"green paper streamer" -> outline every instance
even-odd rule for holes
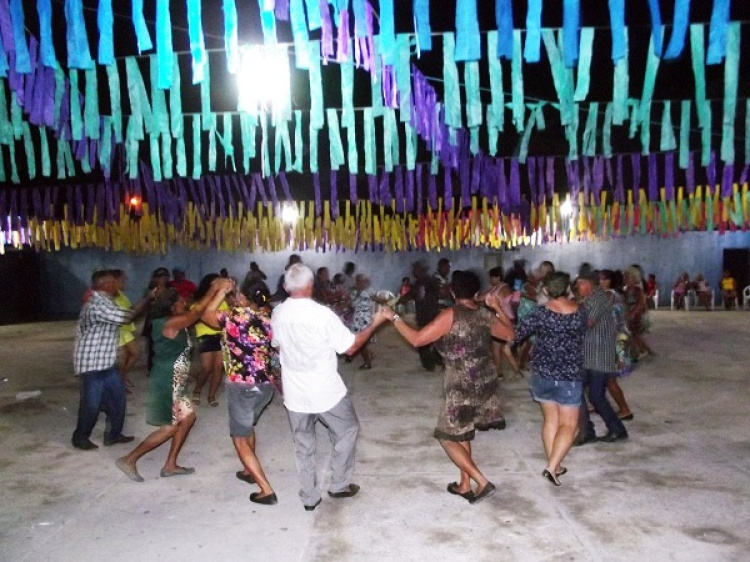
[[[0,144],[9,144],[12,140],[12,128],[8,116],[8,108],[6,100],[5,86],[3,82],[0,82]]]
[[[690,122],[691,100],[682,100],[681,105],[680,134],[679,159],[679,167],[682,169],[686,169],[689,162],[689,149],[690,127]]]
[[[144,140],[143,122],[143,118],[141,105],[142,99],[140,95],[138,80],[140,76],[140,72],[137,65],[137,61],[129,56],[126,60],[126,71],[131,111],[131,115],[129,119],[126,132],[128,139],[135,140]]]
[[[155,130],[153,134],[158,135],[165,134],[169,134],[170,128],[169,116],[166,107],[166,102],[163,90],[159,86],[159,82],[160,68],[157,56],[153,55],[149,57],[150,63],[150,78],[151,88],[152,110],[155,126]]]
[[[660,145],[660,151],[671,151],[676,149],[677,145],[674,133],[671,116],[671,102],[665,100],[661,124]]]
[[[495,109],[493,105],[488,105],[486,110],[487,114],[488,146],[488,152],[490,156],[495,157],[497,153],[497,148],[499,132],[494,115]],[[491,53],[495,51],[490,51]]]
[[[586,123],[583,135],[583,154],[586,156],[596,156],[596,135],[598,115],[598,102],[591,102],[589,106]]]
[[[462,124],[461,101],[459,83],[458,69],[454,60],[455,46],[455,41],[453,33],[446,33],[443,37],[443,72],[444,88],[445,124],[452,128],[461,128]]]
[[[198,180],[202,173],[201,154],[202,156],[201,139],[201,117],[198,113],[193,116],[193,169],[192,178]]]
[[[201,113],[203,130],[206,131],[211,130],[212,124],[215,128],[215,118],[211,110],[210,78],[209,63],[208,57],[205,58],[205,74],[203,79],[200,84],[201,104]]]
[[[574,101],[584,101],[588,95],[590,86],[590,69],[594,36],[594,28],[590,27],[585,27],[580,29],[580,47],[578,63],[578,81],[574,96]]]
[[[649,42],[642,97],[641,98],[639,120],[641,124],[641,134],[642,154],[646,155],[650,153],[650,128],[651,104],[654,90],[655,82],[660,60],[655,51],[655,37],[660,39],[663,34],[663,28],[654,31]]]
[[[256,119],[249,114],[241,113],[240,115],[241,135],[243,150],[243,168],[246,174],[251,174],[250,160],[256,157],[256,143],[255,136]]]
[[[329,145],[330,146],[329,153],[331,169],[338,170],[345,162],[342,140],[341,140],[338,114],[336,109],[330,108],[326,110],[328,127]]]
[[[302,129],[302,114],[301,110],[294,110],[295,126],[295,143],[294,150],[295,152],[293,170],[300,173],[303,171],[303,155],[304,149]]]
[[[480,97],[479,63],[477,61],[464,63],[464,78],[466,93],[466,113],[467,127],[472,128],[478,127],[483,123],[482,114],[482,105]],[[402,121],[404,120],[402,114]]]
[[[396,80],[399,93],[399,100],[400,118],[401,122],[410,122],[411,118],[411,79],[410,56],[410,35],[406,34],[398,34],[397,39],[398,58],[396,69]]]
[[[606,158],[612,158],[611,130],[613,111],[613,104],[610,102],[606,104],[603,132],[603,153]]]
[[[120,81],[116,62],[106,66],[110,98],[110,103],[113,129],[116,143],[120,144],[123,142],[122,119],[121,104]],[[55,109],[56,123],[59,115],[59,111]],[[59,106],[57,99],[57,95],[58,89],[56,89],[56,108]]]
[[[732,22],[728,25],[726,37],[726,50],[724,72],[723,129],[721,148],[721,159],[728,164],[735,164],[735,125],[738,84],[740,48],[740,22]]]
[[[374,117],[378,117],[382,116],[383,107],[382,84],[382,65],[380,56],[374,56],[374,69],[371,73],[371,103]],[[373,48],[375,53],[380,53],[380,43],[379,36],[375,36],[373,39]]]
[[[104,116],[102,119],[102,136],[100,144],[99,157],[99,162],[100,166],[104,172],[107,179],[110,174],[111,163],[112,135],[112,120],[111,116]]]
[[[10,111],[11,119],[11,128],[13,140],[19,140],[23,133],[23,110],[18,101],[16,91],[11,91],[11,99],[10,103],[11,113]],[[12,145],[12,141],[8,143]]]
[[[347,128],[348,161],[348,167],[350,174],[358,174],[358,153],[357,146],[356,129],[354,124],[353,124]]]
[[[318,164],[318,133],[319,129],[311,127],[310,125],[310,172],[314,174],[314,173],[318,173],[319,169]]]
[[[562,101],[560,106],[565,105],[565,113],[570,123],[578,118],[577,110],[574,106],[575,102],[574,97],[575,84],[574,79],[574,73],[572,68],[566,68],[562,56],[564,49],[564,31],[560,29],[557,33],[557,43],[555,48],[558,60],[557,65],[561,88],[560,97]],[[550,37],[554,40],[554,33]],[[576,122],[576,132],[578,125]],[[554,44],[554,41],[549,42]]]
[[[365,163],[365,172],[370,175],[376,174],[376,152],[374,116],[372,108],[364,108],[364,141]]]
[[[176,139],[176,152],[177,164],[176,169],[178,176],[183,177],[187,177],[187,161],[185,151],[185,141],[184,136],[181,136]]]
[[[73,155],[71,149],[70,145],[67,141],[63,146],[64,151],[64,155],[67,172],[68,177],[75,177],[76,173]]]
[[[492,128],[496,131],[500,131],[504,130],[504,98],[502,64],[496,54],[497,52],[498,35],[497,31],[489,31],[487,34],[487,47],[489,68],[492,111],[487,111],[487,118],[488,128]],[[490,139],[492,139],[492,132],[490,132]],[[490,114],[493,118],[490,122]]]
[[[566,126],[566,134],[569,144],[569,160],[577,160],[578,156],[578,130],[580,121],[579,120],[579,104],[573,104],[572,119],[570,124]]]
[[[160,135],[161,141],[162,169],[163,178],[170,181],[173,177],[173,162],[171,148],[172,138],[169,132],[163,133]]]
[[[543,112],[543,108],[546,104],[546,102],[542,101],[536,105],[536,117],[535,126],[538,131],[542,131],[546,130],[546,123]]]
[[[57,140],[56,164],[58,171],[57,179],[60,180],[66,179],[65,166],[64,148],[64,144],[67,144],[67,141],[60,139]]]
[[[629,94],[629,38],[628,29],[624,27],[623,33],[624,56],[614,63],[614,73],[613,94],[612,98],[613,106],[613,123],[618,126],[623,124],[628,117],[627,108],[627,102]]]
[[[267,114],[264,110],[259,113],[259,119],[261,127],[261,172],[263,177],[268,177],[271,171],[270,160],[268,136],[268,123]]]
[[[158,182],[163,180],[162,178],[159,136],[156,134],[151,134],[149,140],[152,171],[154,181]]]
[[[83,138],[83,122],[80,104],[80,94],[78,82],[78,70],[74,69],[69,69],[70,91],[69,101],[70,109],[70,123],[72,140],[79,141]],[[15,96],[15,92],[13,92],[12,103],[16,103]],[[18,138],[15,125],[14,126],[14,136]]]
[[[60,124],[60,117],[62,101],[62,97],[65,87],[65,83],[66,77],[64,72],[59,66],[54,69],[55,81],[54,108],[54,123],[56,129]]]
[[[400,144],[398,127],[396,117],[395,109],[391,108],[385,113],[385,120],[389,121],[390,129],[390,139],[392,150],[393,165],[400,165]]]
[[[232,114],[228,113],[224,113],[222,117],[222,129],[223,135],[218,137],[221,143],[224,151],[224,163],[227,168],[231,166],[232,171],[236,171],[236,167],[233,140]],[[230,166],[226,166],[227,159],[231,162]],[[287,165],[289,161],[289,157],[287,155]],[[288,144],[288,132],[287,134],[287,146]]]
[[[470,153],[475,156],[479,153],[479,127],[473,127],[469,129],[470,133]]]
[[[310,128],[318,130],[324,126],[324,109],[322,83],[320,53],[320,41],[310,41],[309,45],[310,53],[310,61],[309,78],[311,102],[310,111]]]
[[[173,58],[172,75],[170,90],[170,123],[172,136],[176,139],[182,138],[184,134],[184,121],[181,100],[181,82],[178,56],[175,54]]]
[[[29,122],[23,122],[23,132],[24,146],[26,157],[26,161],[28,176],[30,180],[35,178],[37,173],[36,168],[36,160]]]
[[[629,134],[629,138],[632,139],[634,138],[638,128],[639,122],[639,104],[638,100],[632,99],[628,101],[631,106],[631,112]]]
[[[565,97],[565,85],[564,64],[555,37],[554,31],[550,29],[542,29],[542,37],[550,64],[554,86],[557,93],[560,104],[560,115],[561,125],[567,125],[572,121],[570,101]]]
[[[341,119],[341,126],[346,128],[354,126],[355,118],[353,103],[353,92],[354,66],[352,56],[346,61],[339,63],[341,75],[342,114]]]
[[[127,160],[126,173],[127,171],[129,179],[136,179],[138,175],[138,165],[139,139],[137,139],[138,120],[133,116],[129,116],[126,128],[126,137],[125,144]]]
[[[386,172],[392,172],[394,167],[393,160],[393,147],[392,143],[393,129],[395,125],[395,118],[391,118],[394,110],[391,108],[384,108],[383,133],[384,159],[384,168]]]
[[[513,122],[518,132],[523,131],[525,109],[524,104],[524,89],[523,84],[522,61],[521,30],[515,29],[513,35],[514,48],[511,71],[512,79],[512,100]]]
[[[417,142],[416,131],[408,122],[404,124],[405,131],[406,153],[406,168],[410,171],[415,170],[416,164],[416,144]]]
[[[209,133],[208,168],[210,172],[215,172],[217,165],[217,147],[216,143],[217,133],[217,123],[216,116],[213,112],[208,115],[209,125]],[[203,124],[204,130],[206,125],[204,120]]]
[[[532,111],[529,116],[528,121],[525,127],[521,142],[519,148],[518,161],[523,164],[526,162],[528,153],[528,147],[530,139],[531,134],[533,130],[536,117],[535,112]]]
[[[42,173],[42,177],[51,177],[51,162],[49,144],[47,134],[47,128],[43,126],[39,128],[41,151]]]
[[[746,106],[745,113],[746,117],[745,124],[745,163],[746,165],[750,164],[750,98],[746,100]]]
[[[98,140],[100,133],[100,122],[98,98],[98,91],[97,70],[95,68],[85,71],[85,76],[86,84],[85,89],[84,112],[84,124],[85,134],[89,139]]]
[[[713,204],[711,193],[708,186],[705,192],[706,222],[706,232],[713,232],[714,229]],[[715,190],[720,189],[717,186]]]
[[[11,169],[11,179],[12,183],[16,184],[20,184],[20,179],[17,166],[15,148],[15,143],[13,142],[9,144],[10,157]]]
[[[711,133],[712,119],[711,102],[708,100],[704,100],[701,112],[703,113],[704,125],[701,131],[702,154],[701,157],[701,165],[705,167],[709,165],[711,153]]]
[[[704,24],[690,24],[691,57],[695,81],[695,98],[699,127],[704,128],[706,125],[705,105],[706,94],[705,71],[705,65]]]
[[[1,145],[0,147],[0,182],[6,182],[7,180],[4,161],[4,156]]]

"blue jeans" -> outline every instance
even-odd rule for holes
[[[602,418],[607,428],[607,432],[619,435],[628,434],[624,425],[610,404],[606,396],[607,380],[615,374],[601,372],[592,370],[583,370],[583,376],[584,388],[588,387],[588,393],[589,399],[595,410]],[[580,426],[582,434],[587,438],[594,437],[595,433],[594,426],[591,420],[586,402],[583,401],[580,411]]]
[[[126,397],[124,385],[116,366],[105,370],[87,372],[80,375],[80,399],[77,425],[72,437],[73,443],[80,443],[89,439],[98,419],[99,411],[104,411],[109,425],[109,434],[105,434],[105,441],[114,441],[120,437],[123,428],[126,410]]]

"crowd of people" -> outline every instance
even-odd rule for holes
[[[133,308],[123,293],[125,275],[117,270],[95,272],[80,315],[74,355],[81,391],[78,422],[71,444],[82,450],[97,449],[90,438],[101,409],[108,419],[104,445],[133,442],[135,437],[122,434],[126,403],[126,372],[138,357],[132,321],[143,314],[148,353],[149,378],[147,423],[157,428],[129,453],[117,459],[116,466],[135,482],[143,481],[136,464],[141,457],[169,441],[170,449],[160,476],[190,475],[195,469],[178,464],[178,456],[196,420],[195,407],[201,404],[203,387],[208,386],[207,405],[216,406],[222,382],[229,416],[229,434],[242,467],[235,477],[260,488],[249,496],[252,502],[271,506],[279,501],[256,453],[255,426],[275,394],[283,392],[300,479],[300,498],[305,509],[312,512],[322,499],[315,473],[316,423],[322,422],[332,439],[330,498],[355,496],[360,488],[352,480],[359,421],[339,372],[338,361],[361,355],[364,370],[373,367],[373,354],[369,347],[377,328],[390,320],[403,339],[416,348],[425,371],[443,370],[444,399],[433,435],[460,473],[446,490],[474,504],[492,495],[497,488],[477,466],[470,447],[476,431],[505,429],[501,398],[504,361],[510,365],[515,380],[528,374],[531,395],[540,405],[543,418],[542,440],[547,462],[542,475],[557,487],[568,469],[562,464],[571,447],[597,441],[612,443],[629,438],[623,422],[634,419],[617,379],[630,373],[635,362],[654,353],[644,337],[648,330],[647,288],[638,265],[621,272],[582,265],[575,280],[546,261],[530,272],[519,259],[505,275],[500,267],[489,270],[490,288],[482,292],[479,274],[471,271],[451,271],[451,261],[442,258],[433,274],[423,261],[412,264],[412,278],[405,278],[397,296],[379,298],[352,261],[332,277],[325,266],[313,271],[292,254],[273,294],[266,275],[254,261],[241,282],[224,270],[204,276],[196,287],[178,270],[156,269],[145,297]],[[608,431],[597,438],[589,410],[600,415]],[[395,312],[414,302],[414,327]],[[188,390],[192,354],[197,355],[199,366],[192,391]]]
[[[686,271],[679,275],[672,288],[673,306],[677,309],[687,309],[691,293],[695,295],[696,304],[703,307],[707,310],[713,309],[714,301],[714,292],[711,285],[702,273],[698,273],[692,280]],[[719,283],[721,303],[725,310],[730,310],[738,306],[738,287],[737,282],[730,270],[724,270]]]

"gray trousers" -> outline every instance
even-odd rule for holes
[[[300,413],[287,410],[289,420],[294,442],[296,462],[301,486],[299,494],[304,505],[314,505],[322,498],[317,486],[315,462],[316,444],[316,422],[320,421],[327,429],[333,446],[331,461],[331,479],[329,491],[333,493],[344,491],[350,484],[355,462],[355,447],[359,429],[359,422],[350,398],[346,396],[328,411],[321,413]]]

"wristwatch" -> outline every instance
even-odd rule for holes
[[[395,323],[396,322],[401,321],[401,317],[397,314],[394,314],[393,318],[390,320]]]

